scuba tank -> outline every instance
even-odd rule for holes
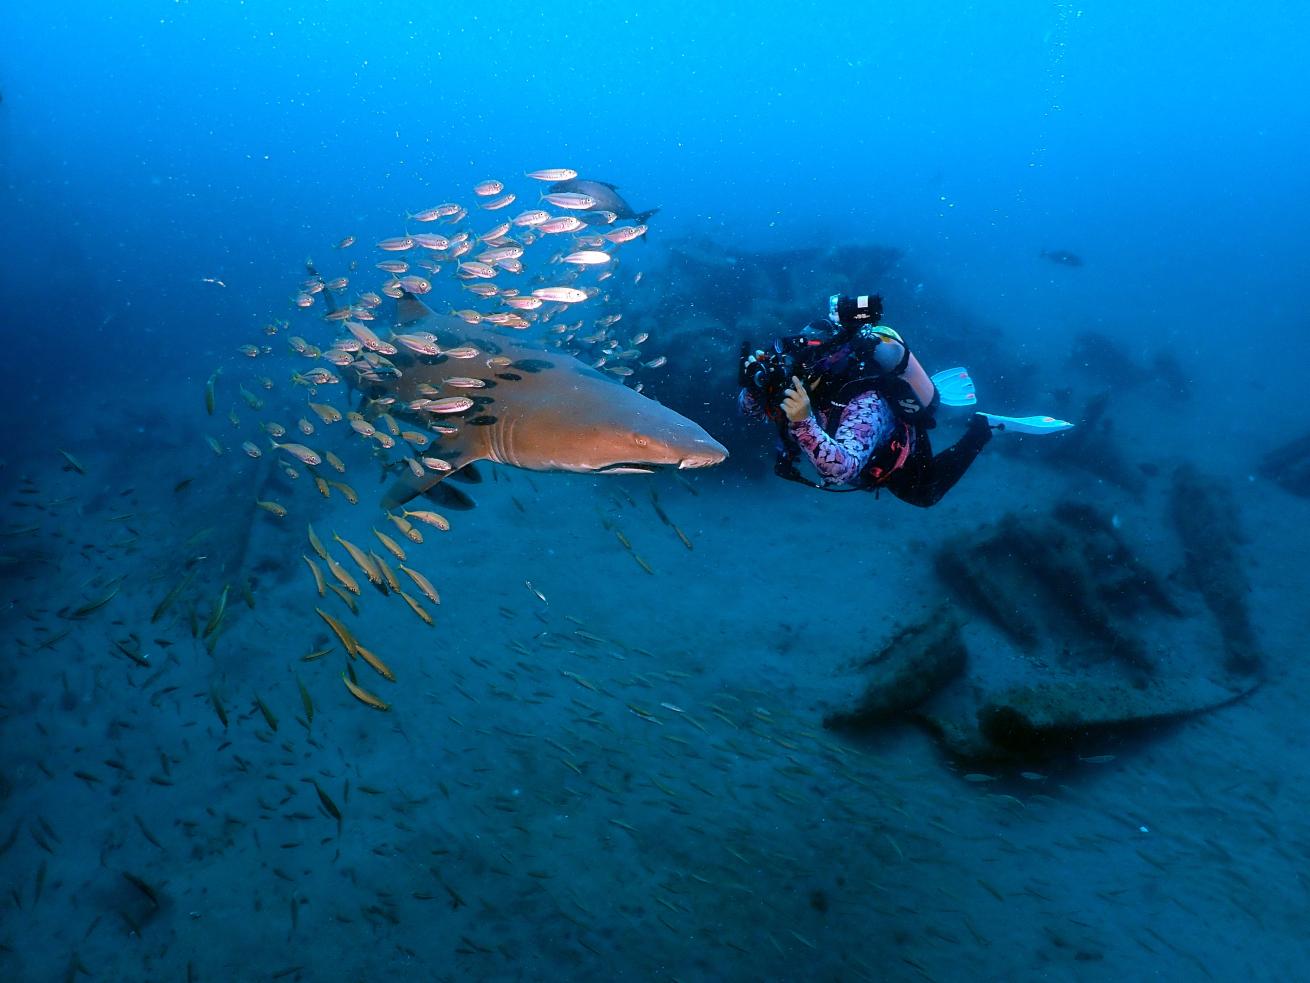
[[[871,379],[876,383],[876,388],[887,398],[899,419],[915,425],[931,428],[940,398],[937,387],[896,330],[884,325],[863,328],[854,343],[863,355],[860,378],[853,382],[866,383]],[[876,369],[867,375],[867,369]]]

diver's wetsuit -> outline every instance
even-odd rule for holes
[[[797,423],[787,422],[786,431],[813,464],[824,486],[849,485],[874,490],[885,487],[904,502],[921,507],[934,506],[957,482],[992,436],[985,417],[975,416],[964,436],[955,444],[934,457],[926,428],[900,424],[885,399],[872,389],[849,399],[832,434],[827,429],[830,411],[815,405],[811,416]],[[876,456],[887,451],[893,440],[909,431],[910,449],[903,462],[879,480],[870,481],[869,466]],[[745,414],[764,419],[766,415],[752,391],[742,389],[738,404]]]

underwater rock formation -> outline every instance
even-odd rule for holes
[[[1256,471],[1262,477],[1274,482],[1290,493],[1302,497],[1310,497],[1310,432],[1272,450],[1263,457]]]
[[[1216,618],[1226,652],[1226,668],[1231,672],[1247,674],[1258,672],[1263,664],[1245,598],[1250,589],[1238,555],[1240,532],[1237,522],[1238,509],[1230,491],[1215,479],[1203,476],[1192,466],[1182,466],[1176,472],[1171,497],[1171,516],[1184,548],[1186,574]]]
[[[1155,667],[1143,644],[1127,630],[1134,617],[1145,611],[1180,614],[1158,577],[1136,557],[1110,521],[1090,507],[1068,503],[1058,506],[1049,518],[1009,516],[972,542],[953,543],[939,553],[936,563],[938,574],[963,600],[988,618],[1020,647],[1033,653],[1050,638],[1058,638],[1070,655],[1087,664],[1112,657],[1123,663],[1138,680],[1152,674]]]
[[[963,672],[967,654],[960,633],[960,622],[948,605],[943,605],[922,623],[904,629],[882,649],[855,668],[866,673],[864,692],[846,708],[832,711],[824,717],[824,726],[830,729],[854,731],[865,730],[901,716],[916,707]]]
[[[1251,693],[1258,683],[1234,690],[1200,679],[1191,678],[1170,684],[1154,683],[1141,687],[1123,684],[1082,681],[1038,684],[1010,688],[985,700],[977,710],[976,721],[926,715],[920,719],[937,735],[944,749],[954,758],[969,761],[1027,761],[1102,747],[1106,739],[1141,731],[1154,725],[1175,722],[1224,707]]]
[[[1103,749],[1107,741],[1223,707],[1255,689],[1259,679],[1235,680],[1217,665],[1214,683],[1196,656],[1208,647],[1177,642],[1183,611],[1169,589],[1105,515],[1085,504],[1061,503],[1048,516],[1010,515],[972,535],[946,545],[935,560],[938,574],[966,606],[976,610],[1013,642],[1026,659],[1004,657],[980,668],[981,688],[951,685],[963,675],[967,657],[959,612],[944,604],[920,623],[899,632],[879,653],[857,665],[867,676],[863,694],[824,717],[828,728],[858,732],[895,719],[912,718],[927,726],[950,757],[971,762],[1022,762]],[[1196,537],[1209,531],[1206,545],[1214,546],[1213,530],[1228,508],[1223,495],[1189,469],[1183,469],[1175,491],[1175,521],[1187,546],[1193,582],[1220,620],[1227,668],[1249,672],[1253,630],[1240,599],[1246,587],[1231,543],[1218,542],[1219,549],[1197,549]]]
[[[1111,396],[1108,390],[1089,399],[1081,413],[1069,417],[1078,425],[1061,435],[1059,440],[1030,441],[1024,444],[1023,453],[1043,463],[1060,468],[1078,467],[1137,496],[1145,489],[1146,479],[1141,469],[1124,457],[1121,449],[1122,441],[1115,432],[1112,418],[1108,414]]]
[[[1068,361],[1069,365],[1079,370],[1090,379],[1119,391],[1151,384],[1161,399],[1170,401],[1191,399],[1191,383],[1175,355],[1167,350],[1156,352],[1146,364],[1139,364],[1124,352],[1124,345],[1117,339],[1097,331],[1085,331],[1075,337]]]

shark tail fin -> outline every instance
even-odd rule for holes
[[[635,214],[634,219],[636,224],[644,224],[655,214],[661,210],[658,206],[657,207]]]

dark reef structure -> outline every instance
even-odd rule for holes
[[[1058,637],[1065,655],[1087,664],[1114,657],[1140,682],[1157,668],[1141,641],[1130,633],[1133,620],[1143,613],[1181,614],[1157,575],[1138,559],[1108,519],[1088,506],[1065,502],[1047,518],[1009,516],[970,543],[953,543],[939,553],[936,563],[938,574],[966,604],[985,615],[1021,648],[1036,653],[1048,639]]]
[[[1277,484],[1289,493],[1302,497],[1310,497],[1310,432],[1272,450],[1262,458],[1256,470],[1260,476]]]
[[[1144,561],[1111,519],[1084,503],[1061,503],[1047,516],[1014,515],[943,547],[936,559],[936,572],[965,609],[975,611],[1012,642],[1021,658],[1004,658],[979,668],[983,678],[969,686],[951,685],[963,676],[968,657],[958,610],[947,603],[921,622],[902,630],[880,652],[860,664],[864,690],[825,716],[825,727],[855,733],[908,716],[926,725],[951,757],[965,761],[1020,765],[1069,754],[1100,753],[1110,742],[1229,705],[1260,685],[1254,635],[1242,598],[1247,590],[1233,540],[1207,536],[1203,549],[1198,541],[1229,509],[1222,492],[1188,468],[1178,476],[1171,508],[1187,553],[1186,578],[1217,617],[1224,665],[1208,665],[1204,651],[1177,640],[1185,612],[1169,584]]]
[[[1230,672],[1248,674],[1259,672],[1263,662],[1246,602],[1250,587],[1242,570],[1238,549],[1241,537],[1236,504],[1229,490],[1215,479],[1203,477],[1194,467],[1184,465],[1176,471],[1171,499],[1171,516],[1185,551],[1185,571],[1192,585],[1201,595],[1218,622],[1226,654],[1226,667]]]
[[[824,719],[825,727],[836,730],[864,731],[904,716],[961,674],[965,667],[967,654],[960,632],[960,621],[949,605],[944,605],[922,623],[904,629],[881,650],[855,667],[865,678],[865,691],[848,708],[829,712]]]
[[[1113,419],[1110,415],[1111,393],[1107,390],[1088,399],[1081,412],[1073,411],[1069,417],[1077,426],[1061,435],[1059,440],[1028,441],[1023,444],[1022,451],[1024,455],[1044,464],[1061,469],[1076,468],[1090,473],[1135,495],[1140,495],[1146,488],[1146,477],[1141,468],[1124,456],[1122,439],[1115,429]],[[1019,453],[1017,445],[1010,452]]]
[[[1207,682],[1170,685],[1155,683],[1139,688],[1123,684],[1076,681],[1013,687],[987,698],[977,709],[975,719],[925,715],[920,718],[952,757],[969,762],[1023,762],[1092,750],[1099,751],[1123,737],[1142,735],[1161,725],[1175,723],[1222,708],[1244,698],[1259,685],[1257,681],[1235,690]]]
[[[1100,386],[1113,388],[1117,391],[1150,385],[1155,387],[1160,399],[1170,401],[1185,400],[1191,397],[1191,380],[1172,351],[1162,350],[1151,355],[1148,361],[1139,364],[1124,352],[1122,341],[1097,331],[1085,331],[1075,337],[1068,361],[1069,365]]]

